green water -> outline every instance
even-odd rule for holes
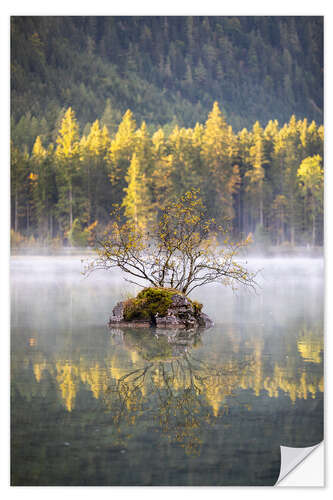
[[[204,303],[204,308],[216,325],[198,335],[186,336],[164,331],[118,329],[108,330],[106,323],[113,305],[130,291],[120,278],[101,273],[84,280],[80,274],[80,260],[74,257],[13,257],[11,264],[11,481],[13,485],[273,485],[278,478],[280,467],[280,445],[300,447],[311,446],[323,440],[323,262],[318,259],[287,260],[277,259],[250,262],[253,267],[262,269],[259,294],[236,293],[214,286],[203,288],[193,297]]]

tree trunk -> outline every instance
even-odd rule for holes
[[[69,193],[69,214],[70,230],[72,229],[73,221],[73,204],[72,189],[72,185],[70,182]]]
[[[87,192],[88,200],[88,226],[92,221],[91,215],[92,209],[91,193],[90,178],[90,166],[88,163],[88,171],[87,188],[88,194]],[[95,166],[95,171],[97,170],[97,166],[96,159],[94,164]]]
[[[264,224],[263,213],[263,196],[262,191],[261,189],[260,196],[260,203],[259,210],[260,210],[259,214],[260,220],[260,224],[263,228]]]
[[[246,237],[248,233],[247,229],[246,218],[246,207],[244,202],[243,200],[242,215],[242,229],[245,235]]]
[[[285,239],[285,216],[283,211],[282,210],[281,223],[281,244],[284,243]]]
[[[30,224],[30,219],[29,215],[30,217],[29,208],[29,203],[27,203],[26,212],[27,216],[26,214],[26,222],[27,234],[29,234]]]
[[[51,211],[50,218],[50,238],[53,239],[53,216]]]
[[[17,189],[16,187],[15,194],[15,215],[14,228],[16,234],[18,231],[18,194]]]
[[[289,207],[290,221],[290,240],[291,246],[294,246],[295,244],[295,219],[294,200],[293,194],[291,191],[287,194],[290,196],[289,204],[290,203]]]
[[[312,233],[312,246],[315,247],[316,239],[316,218],[314,208],[313,210],[313,216]]]
[[[238,235],[242,236],[243,234],[244,229],[243,224],[243,203],[241,191],[241,187],[237,195],[238,199],[237,202],[238,200]]]
[[[290,229],[290,240],[291,246],[294,246],[295,244],[295,230],[293,222],[292,223]]]

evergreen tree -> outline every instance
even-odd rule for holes
[[[65,114],[61,124],[57,139],[56,158],[58,163],[57,176],[57,181],[59,185],[59,193],[58,210],[59,214],[67,214],[68,222],[63,222],[63,228],[67,227],[72,228],[73,220],[73,211],[75,202],[73,194],[76,190],[75,182],[79,172],[79,131],[74,112],[70,106]]]
[[[314,156],[305,158],[300,165],[297,172],[297,177],[299,180],[303,195],[308,200],[308,204],[310,211],[310,215],[312,222],[312,245],[315,246],[316,242],[316,224],[318,215],[323,213],[323,190],[324,172],[321,164],[323,160],[319,154]]]
[[[270,215],[271,221],[270,228],[273,242],[277,245],[283,244],[285,240],[285,227],[287,219],[287,206],[288,204],[285,195],[279,195],[276,196],[272,204]]]
[[[11,142],[11,180],[10,184],[11,190],[11,202],[12,226],[15,232],[16,233],[25,229],[27,230],[29,225],[28,221],[29,207],[30,202],[29,197],[29,191],[30,183],[29,178],[30,174],[29,161],[29,157],[26,151],[22,152]],[[25,219],[26,223],[25,228],[21,221]]]
[[[174,194],[172,174],[173,170],[172,156],[170,153],[170,148],[162,129],[158,129],[152,137],[153,148],[154,168],[152,175],[152,183],[153,201],[159,214],[165,207],[169,200],[173,199]]]
[[[239,170],[239,190],[235,202],[236,212],[237,218],[235,222],[240,234],[246,233],[246,236],[251,230],[249,216],[249,211],[246,205],[247,201],[246,182],[246,173],[249,168],[249,153],[251,142],[250,134],[246,128],[237,134],[237,155],[236,160]]]
[[[108,169],[105,157],[110,147],[111,141],[109,136],[107,127],[104,125],[102,129],[97,119],[91,127],[88,135],[84,143],[81,147],[83,164],[85,179],[85,189],[87,201],[87,223],[89,224],[96,220],[102,220],[106,221],[112,205],[112,200],[110,200],[111,188],[108,178]]]
[[[205,167],[206,181],[204,186],[205,194],[205,200],[210,212],[217,218],[221,219],[227,217],[231,219],[233,215],[233,197],[234,185],[232,181],[233,176],[232,159],[228,153],[228,127],[224,117],[221,112],[217,102],[215,102],[206,122],[202,141],[202,149],[201,151],[203,163]]]
[[[130,110],[127,110],[120,124],[114,140],[112,140],[111,145],[107,154],[107,159],[109,166],[109,176],[111,184],[113,188],[114,198],[113,202],[120,203],[121,201],[121,194],[125,186],[125,176],[129,168],[133,153],[134,153],[137,140],[136,132],[136,123]]]
[[[151,202],[147,185],[146,177],[143,171],[142,165],[135,152],[133,154],[126,178],[127,186],[124,190],[126,194],[122,204],[125,208],[125,215],[127,219],[134,223],[136,228],[140,231],[145,231],[152,220]]]
[[[100,121],[102,126],[106,126],[109,133],[112,138],[115,134],[118,126],[121,120],[121,115],[119,111],[111,105],[111,100],[109,97],[106,101],[106,103],[104,111]]]
[[[195,166],[195,152],[193,146],[193,129],[180,128],[176,126],[172,133],[170,135],[168,140],[170,156],[169,158],[172,164],[172,173],[173,197],[177,199],[189,190],[200,187],[201,178]]]
[[[258,122],[256,122],[253,127],[252,136],[251,140],[252,144],[249,150],[249,159],[250,169],[244,174],[248,181],[246,190],[249,194],[251,201],[254,225],[253,230],[255,230],[255,224],[258,222],[263,229],[264,225],[264,184],[265,174],[264,165],[266,161],[264,154],[264,147],[263,130]]]
[[[55,173],[53,167],[53,145],[51,145],[47,151],[43,146],[40,136],[37,136],[35,143],[33,147],[32,154],[30,162],[32,166],[32,172],[30,176],[33,186],[33,197],[38,227],[38,234],[41,239],[53,238],[53,223],[54,211],[56,200],[56,194]]]

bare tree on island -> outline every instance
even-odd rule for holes
[[[85,275],[96,269],[110,270],[117,267],[129,276],[126,280],[137,285],[178,290],[185,295],[189,295],[194,289],[209,283],[218,283],[235,288],[239,285],[255,289],[256,284],[255,279],[256,273],[251,273],[242,265],[236,262],[235,258],[241,250],[250,244],[250,238],[234,243],[227,237],[227,229],[217,224],[213,218],[207,218],[205,208],[197,190],[193,190],[184,194],[179,201],[171,203],[164,209],[154,231],[148,232],[139,229],[136,223],[130,220],[122,223],[119,207],[115,212],[115,216],[110,233],[104,240],[99,242],[98,256],[85,266]]]

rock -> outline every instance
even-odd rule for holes
[[[185,307],[186,309],[189,308],[193,309],[192,305],[187,297],[183,295],[179,294],[176,294],[172,296],[172,307],[175,308],[181,308]]]
[[[119,322],[125,319],[124,318],[123,314],[124,312],[124,302],[118,302],[114,308],[113,307],[112,315],[110,318],[110,322],[115,323]]]
[[[213,326],[214,324],[212,320],[204,313],[200,313],[199,320],[199,325],[204,328],[209,328]]]
[[[171,313],[170,314],[169,310],[167,316],[161,317],[155,317],[156,325],[157,328],[185,328],[185,324],[179,320],[179,318],[175,315]]]
[[[152,325],[149,321],[141,320],[137,320],[129,322],[124,320],[124,302],[118,302],[114,308],[113,307],[112,315],[109,319],[108,327],[112,328],[117,325],[125,326],[140,327],[144,327],[148,328]]]
[[[200,328],[209,328],[213,326],[213,323],[207,315],[198,310],[188,298],[181,293],[175,292],[171,298],[171,304],[168,308],[165,315],[165,309],[162,316],[158,313],[152,316],[150,321],[141,319],[125,320],[124,315],[124,302],[117,303],[112,312],[109,322],[109,327],[112,328],[115,326],[134,327],[155,327],[159,329],[167,329],[194,330]]]

